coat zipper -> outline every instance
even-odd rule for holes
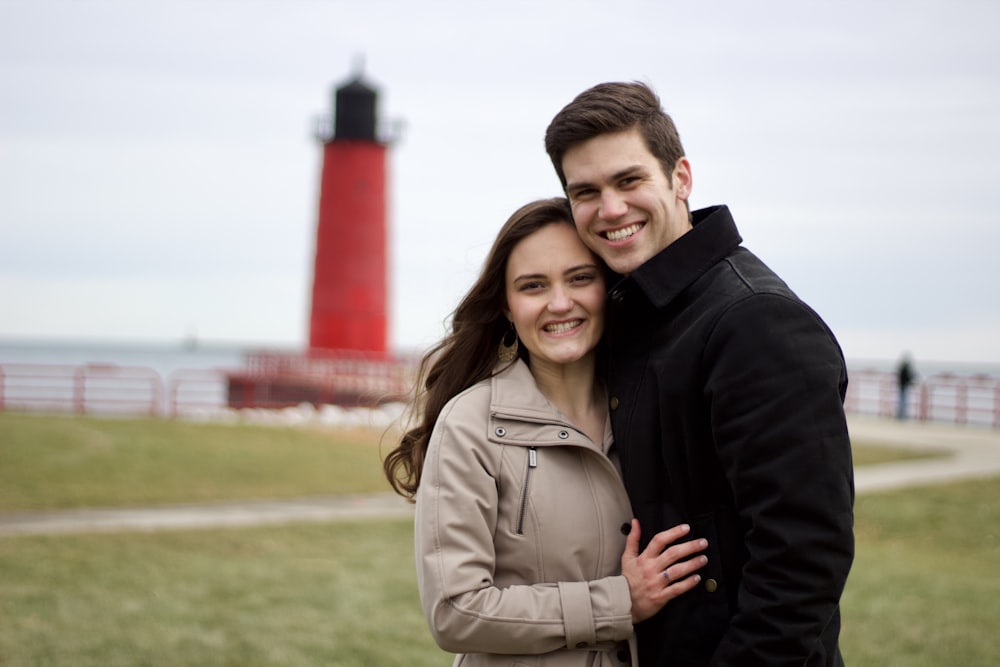
[[[519,507],[516,534],[523,535],[524,521],[527,508],[529,485],[533,468],[537,468],[537,452],[535,447],[528,448],[528,464],[522,489],[522,493]]]

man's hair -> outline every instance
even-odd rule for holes
[[[581,93],[555,116],[546,130],[545,141],[546,150],[564,189],[567,184],[562,162],[566,152],[576,145],[603,134],[626,131],[637,126],[649,150],[660,163],[671,186],[672,173],[678,160],[685,155],[678,132],[670,116],[662,110],[659,98],[648,85],[638,82],[600,83]]]

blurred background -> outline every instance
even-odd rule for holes
[[[1000,226],[995,224],[1000,168],[1000,45],[995,38],[1000,6],[986,1],[786,2],[511,2],[496,6],[457,2],[233,1],[2,0],[0,10],[0,336],[2,342],[199,343],[298,349],[306,344],[322,147],[313,136],[317,116],[331,113],[333,89],[359,69],[379,93],[379,118],[399,136],[389,149],[389,341],[396,352],[421,351],[444,334],[444,321],[475,275],[495,233],[512,210],[529,199],[560,193],[542,145],[543,132],[552,116],[580,90],[605,80],[642,80],[654,86],[678,125],[695,173],[692,207],[728,203],[746,241],[833,327],[850,361],[896,361],[905,349],[921,362],[994,368],[1000,363]]]

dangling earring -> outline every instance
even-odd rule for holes
[[[498,360],[503,363],[508,363],[512,361],[517,357],[518,347],[518,339],[516,331],[511,321],[509,330],[504,335],[498,347]],[[513,338],[512,342],[508,342],[509,337]]]

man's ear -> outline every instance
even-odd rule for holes
[[[677,160],[672,176],[674,188],[678,198],[685,201],[690,197],[692,187],[693,183],[690,162],[686,157],[682,157]]]

